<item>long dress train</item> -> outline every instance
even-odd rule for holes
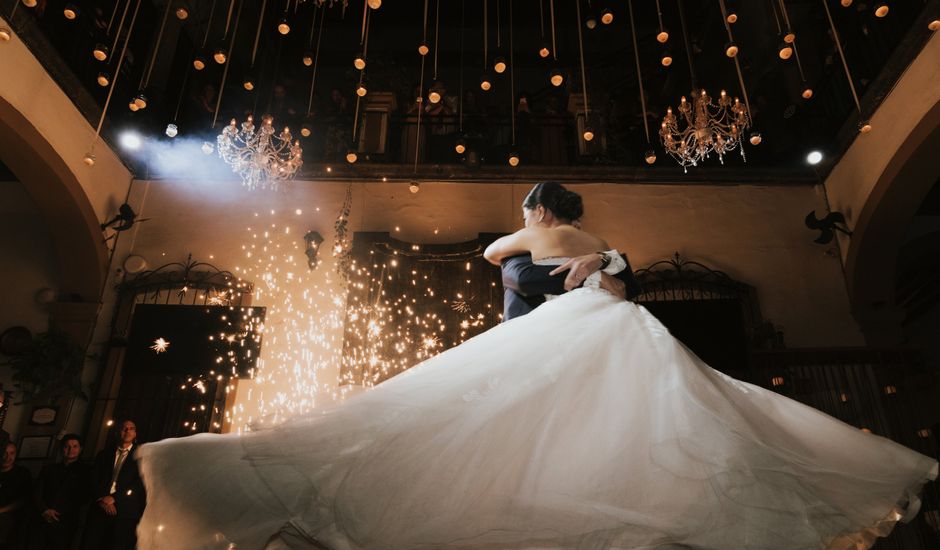
[[[504,323],[342,404],[242,436],[208,434],[147,444],[140,449],[140,462],[149,500],[138,531],[141,549],[217,548],[442,549],[574,548],[579,549],[860,549],[891,530],[896,521],[917,513],[920,486],[937,477],[937,462],[887,439],[861,431],[802,404],[714,371],[684,347],[645,309],[595,289],[580,289],[548,302],[527,316]]]

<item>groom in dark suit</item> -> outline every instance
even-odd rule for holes
[[[504,322],[526,314],[545,302],[545,294],[558,295],[578,286],[592,273],[600,268],[603,260],[599,254],[590,254],[569,260],[566,264],[568,273],[562,272],[559,266],[533,264],[530,253],[503,259],[501,266],[502,277],[504,288]],[[630,299],[641,293],[641,286],[634,276],[630,264],[625,255],[621,255],[627,267],[615,275],[604,278],[601,286],[619,296]]]

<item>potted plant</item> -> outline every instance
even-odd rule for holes
[[[20,354],[11,357],[4,363],[12,367],[14,384],[22,394],[22,402],[27,402],[39,398],[53,403],[64,397],[78,397],[88,400],[81,384],[81,373],[86,356],[81,348],[75,344],[65,332],[54,328],[46,332],[37,334],[32,341]]]

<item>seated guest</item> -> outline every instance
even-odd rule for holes
[[[81,507],[91,498],[91,468],[79,460],[82,449],[81,440],[76,434],[67,434],[62,438],[60,446],[62,458],[60,462],[45,465],[39,475],[34,493],[35,504],[40,515],[40,526],[38,531],[42,541],[40,547],[44,550],[66,550],[70,548],[78,526]]]
[[[28,470],[15,464],[17,453],[17,447],[13,442],[7,442],[0,467],[0,550],[9,550],[22,548],[22,540],[25,534],[20,528],[23,523],[24,512],[29,499],[31,480]]]
[[[144,488],[139,472],[136,455],[137,451],[136,441],[137,429],[134,421],[126,420],[119,424],[118,443],[102,450],[95,459],[92,476],[92,502],[89,508],[82,547],[86,550],[133,550],[136,545],[136,528],[146,503]]]

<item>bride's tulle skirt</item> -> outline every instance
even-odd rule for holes
[[[149,498],[139,529],[140,549],[218,548],[441,549],[569,548],[584,549],[866,549],[904,516],[916,513],[920,486],[937,475],[937,462],[884,438],[865,433],[802,404],[716,372],[688,351],[645,309],[596,290],[582,289],[548,302],[529,315],[501,325],[335,407],[289,420],[280,426],[241,436],[196,435],[142,446],[140,462]]]

